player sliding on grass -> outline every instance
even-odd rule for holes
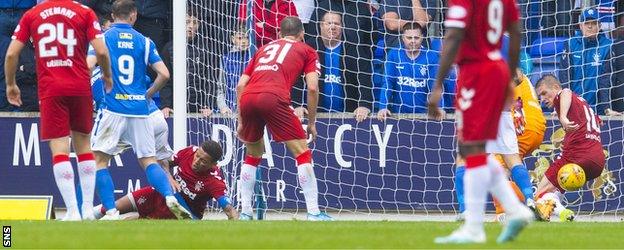
[[[542,219],[549,221],[551,214],[558,215],[564,220],[572,220],[574,215],[571,210],[567,210],[560,202],[560,196],[565,192],[559,184],[557,178],[559,169],[569,163],[575,163],[582,167],[585,173],[587,182],[600,176],[604,168],[606,161],[600,137],[600,119],[594,112],[585,100],[575,94],[569,89],[562,89],[559,80],[552,75],[544,75],[537,83],[537,91],[541,100],[550,108],[554,108],[561,124],[566,133],[563,142],[560,154],[547,170],[539,184],[536,194],[538,198],[538,211]]]
[[[302,22],[296,17],[287,17],[280,23],[280,39],[260,47],[240,78],[237,88],[237,97],[239,112],[238,125],[237,129],[240,140],[244,142],[246,147],[246,156],[240,174],[242,211],[240,218],[246,220],[252,220],[252,196],[256,179],[256,169],[264,152],[263,138],[265,125],[271,133],[275,141],[284,142],[289,150],[295,157],[297,164],[298,180],[305,198],[308,215],[308,220],[331,220],[332,218],[319,210],[317,182],[312,163],[312,153],[307,145],[306,134],[292,108],[290,95],[292,87],[296,79],[304,73],[307,86],[308,133],[315,139],[317,135],[315,124],[318,99],[318,82],[320,67],[316,51],[302,42],[304,36]]]
[[[192,214],[193,218],[201,219],[208,203],[212,198],[216,199],[219,205],[230,219],[238,219],[238,213],[231,204],[230,200],[226,193],[227,190],[223,175],[217,164],[223,153],[219,143],[212,141],[204,141],[200,147],[192,146],[183,149],[177,152],[167,164],[173,167],[174,188],[181,191],[176,196],[183,199],[182,203]],[[119,199],[115,203],[116,209],[122,214],[130,212],[138,212],[139,218],[160,219],[176,219],[175,215],[169,210],[165,198],[152,187],[148,186],[135,191]],[[94,209],[94,216],[98,219],[105,215],[105,209],[100,205]]]
[[[513,98],[513,80],[518,61],[520,38],[519,15],[516,2],[512,0],[449,0],[449,7],[444,25],[448,28],[445,38],[434,89],[429,99],[429,116],[434,119],[442,120],[442,112],[438,105],[442,95],[442,84],[456,56],[460,72],[457,84],[457,93],[456,110],[459,154],[466,160],[466,170],[464,178],[465,203],[466,208],[464,225],[447,237],[435,238],[436,243],[449,244],[482,243],[486,241],[484,228],[485,204],[488,191],[501,202],[508,214],[509,221],[496,241],[500,243],[513,240],[528,223],[533,220],[533,213],[517,199],[508,183],[506,175],[495,157],[486,155],[486,142],[497,139],[498,122],[506,102]],[[508,66],[503,60],[501,54],[502,36],[506,30],[510,34]]]

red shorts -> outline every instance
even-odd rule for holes
[[[473,63],[461,65],[459,71],[456,100],[457,130],[458,137],[460,142],[471,142],[491,140],[496,139],[497,135],[500,116],[503,109],[506,96],[506,89],[510,80],[510,76],[508,66],[502,61],[495,62]]]
[[[139,214],[139,218],[160,219],[176,219],[175,215],[170,211],[166,204],[165,198],[153,188],[148,186],[149,187],[142,188],[131,193],[131,200],[136,208]]]
[[[47,140],[69,136],[71,131],[74,131],[86,134],[90,134],[93,124],[93,101],[91,96],[54,96],[40,100],[40,119],[41,127],[40,131],[42,140]]]
[[[274,140],[278,142],[300,139],[306,139],[306,134],[299,119],[295,116],[294,111],[287,100],[284,100],[276,95],[269,93],[252,93],[241,96],[239,111],[242,119],[242,126],[239,138],[245,142],[255,142],[261,139],[263,135],[265,125],[266,125]]]
[[[605,165],[606,161],[605,156],[601,148],[599,149],[591,150],[591,152],[587,152],[572,154],[568,154],[564,153],[560,154],[554,162],[550,166],[546,171],[545,175],[550,182],[552,184],[563,193],[565,190],[561,188],[559,184],[557,179],[558,175],[558,171],[566,164],[570,163],[574,163],[580,166],[584,170],[586,178],[586,181],[593,180],[601,175]]]

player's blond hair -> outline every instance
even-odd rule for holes
[[[549,88],[561,88],[561,84],[557,77],[555,75],[551,74],[548,74],[544,75],[537,81],[536,88],[538,88],[543,85]]]

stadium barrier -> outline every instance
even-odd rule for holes
[[[371,119],[358,123],[349,116],[340,114],[322,114],[317,125],[319,136],[312,146],[314,163],[319,184],[319,204],[332,212],[354,212],[369,213],[373,211],[381,211],[385,213],[423,212],[428,213],[456,213],[453,178],[455,138],[453,122],[429,122],[418,115],[401,117],[383,122]],[[0,138],[4,138],[0,144],[0,195],[53,195],[55,207],[65,207],[52,176],[49,149],[45,142],[39,142],[39,120],[35,114],[13,113],[2,113],[0,117]],[[579,192],[569,192],[566,196],[571,209],[591,214],[614,212],[624,209],[624,197],[621,192],[624,187],[620,179],[624,171],[622,167],[624,126],[622,119],[610,119],[605,116],[602,135],[603,144],[609,155],[605,174]],[[289,211],[305,209],[304,199],[297,186],[295,162],[283,145],[272,142],[267,144],[267,151],[261,164],[267,178],[263,185],[268,210]],[[223,167],[231,194],[235,199],[237,164],[242,157],[239,143],[230,124],[236,124],[229,118],[215,116],[209,119],[190,117],[188,123],[191,131],[197,131],[196,126],[202,126],[202,130],[211,132],[205,136],[218,140],[224,147],[224,157],[219,165]],[[118,198],[147,184],[145,177],[133,153],[128,151],[111,160],[111,172],[116,188],[115,193]],[[549,120],[544,144],[526,162],[533,178],[539,178],[558,150],[562,136],[561,131],[551,130],[557,122]],[[205,138],[189,135],[189,142],[196,144]]]

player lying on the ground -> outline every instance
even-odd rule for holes
[[[547,170],[539,183],[536,194],[538,211],[542,219],[549,220],[551,215],[563,217],[567,220],[573,219],[573,213],[561,204],[560,197],[565,191],[559,184],[557,179],[559,170],[568,163],[574,163],[582,167],[588,181],[600,176],[604,168],[606,160],[604,155],[600,137],[600,119],[583,99],[568,89],[563,89],[558,79],[552,75],[545,75],[537,82],[537,91],[541,100],[550,108],[554,108],[561,124],[566,133],[563,142],[560,154]]]
[[[117,220],[119,214],[115,207],[112,178],[107,168],[110,158],[121,151],[120,142],[130,144],[146,174],[148,182],[160,193],[165,197],[168,207],[179,218],[190,217],[190,213],[180,205],[176,199],[167,174],[157,162],[155,148],[154,125],[150,119],[149,105],[153,95],[165,85],[169,77],[169,72],[157,52],[153,41],[131,28],[137,18],[137,9],[133,0],[117,0],[112,7],[113,25],[104,35],[106,45],[110,51],[113,71],[113,89],[104,95],[104,110],[92,132],[92,144],[97,166],[96,179],[96,187],[101,200],[107,211],[104,219]],[[143,81],[149,66],[157,75],[153,86],[148,88]],[[87,60],[90,69],[96,67],[91,51]]]
[[[238,218],[238,213],[231,204],[230,200],[226,193],[227,190],[223,175],[217,164],[223,153],[220,145],[213,141],[204,141],[200,147],[191,146],[178,151],[169,162],[168,166],[176,166],[173,171],[175,189],[181,191],[175,196],[181,204],[192,213],[193,218],[201,219],[206,208],[207,202],[214,198],[230,220]],[[152,187],[148,186],[131,193],[119,199],[115,202],[116,209],[122,214],[132,212],[138,212],[139,218],[160,219],[176,219],[175,215],[170,211],[163,196]],[[94,215],[98,219],[104,216],[105,212],[101,204],[94,209]]]

